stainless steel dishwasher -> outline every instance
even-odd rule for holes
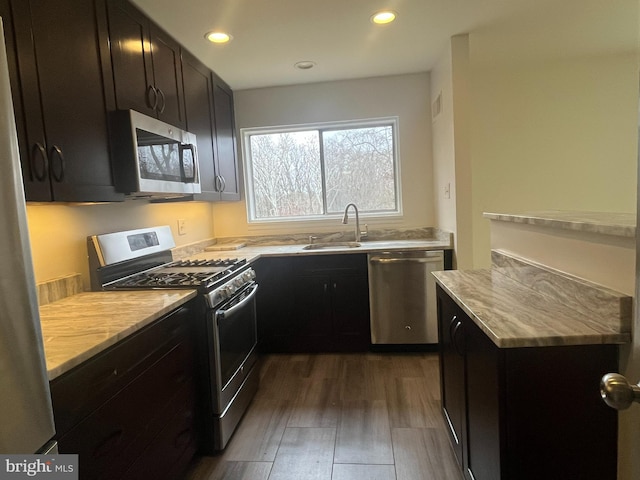
[[[444,251],[402,251],[398,252],[373,253],[368,255],[369,267],[369,281],[371,325],[371,336],[372,344],[434,344],[438,342],[435,279],[430,272],[444,269]]]

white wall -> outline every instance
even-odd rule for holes
[[[434,199],[436,222],[437,227],[454,233],[454,268],[473,268],[473,238],[471,208],[472,198],[471,177],[471,157],[469,128],[470,112],[469,81],[469,50],[468,35],[455,35],[431,72],[431,97],[433,102],[441,94],[442,112],[434,118],[432,123],[434,175]],[[445,193],[445,189],[449,189],[449,199]]]
[[[487,267],[490,263],[489,221],[481,216],[484,211],[512,213],[555,209],[635,213],[637,208],[638,70],[639,5],[637,0],[618,0],[604,4],[598,0],[569,0],[558,2],[543,0],[531,3],[531,10],[520,17],[507,19],[502,23],[485,26],[469,33],[471,131],[471,204],[468,213],[472,219],[473,267]],[[640,457],[636,454],[640,439],[640,406],[636,405],[620,415],[619,480],[640,479]],[[633,345],[622,348],[620,369],[633,382],[640,380],[640,341],[636,333]],[[640,318],[636,307],[634,330],[637,334]],[[461,216],[461,207],[457,204],[457,216]]]
[[[476,267],[489,266],[489,221],[481,217],[483,211],[508,212],[556,209],[624,212],[633,213],[636,208],[636,166],[638,79],[638,0],[623,0],[607,3],[606,8],[597,0],[569,0],[565,2],[532,3],[531,12],[502,24],[491,25],[470,33],[471,103],[472,107],[471,142],[473,261]]]
[[[92,205],[46,205],[28,204],[27,211],[30,238],[36,281],[41,282],[72,273],[82,273],[85,290],[90,288],[86,240],[87,236],[117,231],[161,225],[170,225],[177,246],[184,245],[213,237],[211,204],[200,202],[185,202],[161,204],[151,204],[143,200],[135,200],[126,202]],[[177,219],[186,219],[186,235],[179,235],[177,229]]]
[[[440,94],[441,112],[432,118],[432,139],[435,220],[437,227],[454,233],[454,242],[457,251],[458,238],[456,216],[456,197],[457,191],[455,177],[455,136],[452,67],[452,50],[449,43],[430,72],[430,92],[433,103]],[[444,192],[448,185],[449,189],[449,199]]]
[[[318,122],[340,121],[392,116],[399,116],[399,147],[403,209],[403,218],[396,220],[365,220],[370,226],[390,228],[414,228],[434,225],[431,137],[429,85],[429,73],[415,74],[248,90],[235,92],[236,124],[239,132],[241,128],[300,124]],[[248,225],[245,200],[239,203],[215,205],[213,209],[215,236],[222,237],[305,231],[327,231],[345,228],[334,221],[306,222],[302,225],[272,224],[265,226]]]

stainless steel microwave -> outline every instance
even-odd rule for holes
[[[167,198],[185,196],[201,192],[196,141],[196,135],[132,110],[113,111],[111,123],[113,167],[114,179],[117,190],[134,197]]]

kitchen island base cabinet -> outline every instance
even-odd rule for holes
[[[195,311],[200,308],[195,300],[176,310],[52,381],[51,389],[59,452],[79,454],[79,468],[82,479],[170,479],[179,478],[198,448],[196,425],[195,341],[194,332]]]
[[[441,380],[443,413],[448,424],[451,442],[466,479],[479,480],[511,479],[526,480],[552,479],[615,480],[617,473],[617,413],[602,402],[599,393],[599,381],[603,374],[618,369],[618,349],[616,345],[588,345],[498,348],[439,285],[437,289],[439,325],[441,342]]]

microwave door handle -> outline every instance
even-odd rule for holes
[[[188,183],[194,183],[196,180],[198,170],[198,166],[195,147],[193,144],[180,144],[180,165],[181,175],[184,181]],[[183,152],[190,149],[193,166],[192,167],[193,175],[187,177],[185,173],[184,162],[184,156]]]

